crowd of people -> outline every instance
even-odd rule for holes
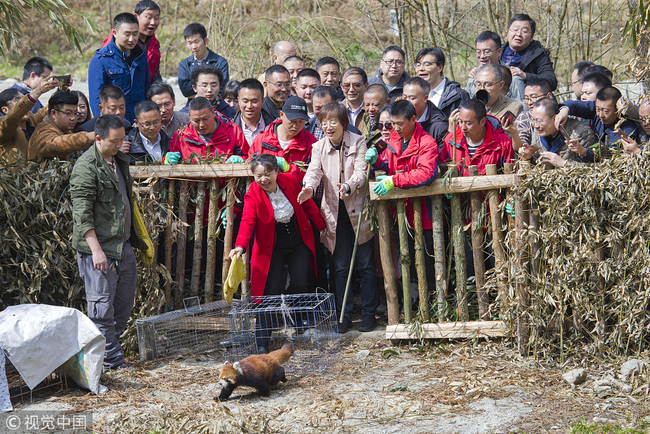
[[[536,23],[529,15],[515,14],[509,22],[505,43],[496,32],[484,31],[475,38],[477,63],[464,86],[444,76],[445,53],[437,47],[423,47],[409,66],[402,48],[392,45],[384,50],[377,70],[371,73],[355,65],[344,69],[334,57],[324,57],[308,68],[291,42],[281,40],[273,46],[272,65],[258,77],[231,77],[227,59],[211,50],[205,26],[192,22],[182,32],[190,55],[178,64],[178,85],[188,104],[176,112],[176,95],[160,74],[160,45],[155,36],[160,20],[160,8],[151,0],[139,1],[134,12],[116,15],[111,32],[88,66],[89,94],[69,90],[69,76],[55,76],[53,66],[41,56],[30,59],[25,65],[22,82],[0,93],[0,157],[4,160],[76,157],[70,188],[74,211],[73,243],[86,289],[88,313],[107,339],[105,367],[113,369],[126,367],[118,339],[131,312],[136,282],[134,249],[147,249],[137,225],[128,166],[134,164],[197,164],[218,159],[225,163],[249,163],[254,182],[243,197],[231,259],[250,251],[252,296],[313,292],[319,286],[335,294],[337,313],[345,312],[338,331],[344,333],[352,327],[352,296],[343,307],[344,294],[358,227],[354,283],[361,297],[360,331],[373,331],[381,302],[375,257],[375,238],[364,211],[367,177],[376,177],[375,193],[382,196],[395,187],[405,189],[429,185],[438,177],[440,164],[456,162],[460,176],[469,176],[469,166],[476,165],[482,175],[490,163],[500,167],[516,158],[558,166],[595,162],[607,156],[609,148],[618,145],[628,154],[639,153],[650,132],[650,101],[632,106],[612,84],[612,72],[587,60],[576,63],[570,82],[576,98],[560,103],[553,97],[558,83],[548,51],[535,37]],[[435,291],[430,201],[421,200],[429,292]],[[59,87],[44,107],[38,100],[42,94]],[[406,200],[408,224],[413,227],[413,202]]]

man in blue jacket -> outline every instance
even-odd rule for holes
[[[191,81],[191,73],[199,65],[207,64],[216,66],[221,70],[223,78],[221,82],[224,86],[229,80],[229,66],[226,59],[210,50],[207,46],[208,43],[207,32],[204,26],[199,23],[190,23],[184,30],[183,34],[186,44],[192,55],[182,60],[179,64],[177,73],[178,77],[178,84],[184,96],[190,99],[194,98],[196,94]]]
[[[130,13],[121,13],[113,19],[112,40],[104,47],[96,51],[95,55],[90,62],[88,71],[90,104],[94,113],[99,113],[99,93],[104,86],[111,84],[120,87],[123,91],[125,96],[126,112],[124,119],[130,123],[134,122],[134,108],[137,103],[143,100],[150,85],[150,80],[148,70],[147,55],[138,43],[139,37],[139,25],[137,17]]]

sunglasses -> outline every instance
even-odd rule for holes
[[[384,130],[384,129],[388,130],[392,130],[393,129],[393,125],[392,122],[386,122],[384,123],[380,122],[376,124],[379,130]]]

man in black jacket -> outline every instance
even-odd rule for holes
[[[445,58],[444,54],[440,48],[426,47],[419,51],[415,60],[415,70],[418,76],[428,82],[430,86],[430,90],[428,95],[428,99],[449,118],[451,112],[460,107],[463,102],[469,99],[468,92],[462,89],[460,84],[443,76],[443,71],[445,63]]]
[[[291,92],[291,79],[289,71],[283,65],[273,65],[266,70],[264,82],[263,84],[268,94],[264,101],[262,112],[265,116],[274,120],[280,117],[280,111]]]
[[[131,165],[141,162],[145,164],[155,162],[161,162],[169,150],[171,139],[162,129],[162,117],[158,105],[149,99],[138,103],[134,110],[136,119],[135,124],[137,128],[132,129],[124,139],[131,143],[129,154]]]
[[[543,47],[540,42],[533,40],[536,28],[536,22],[526,14],[517,14],[512,17],[508,26],[507,43],[503,45],[500,62],[510,68],[514,84],[521,87],[521,94],[523,94],[525,82],[533,77],[544,78],[550,83],[552,92],[557,88],[557,80],[549,54],[548,50]]]
[[[413,77],[405,82],[403,92],[403,98],[412,103],[416,111],[416,117],[425,132],[433,137],[440,149],[447,134],[448,126],[448,117],[429,100],[430,87],[428,82],[422,78],[418,77]]]

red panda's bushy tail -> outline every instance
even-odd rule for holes
[[[274,351],[268,354],[276,360],[279,365],[282,365],[288,361],[294,353],[294,346],[290,343],[285,343],[281,349]]]

